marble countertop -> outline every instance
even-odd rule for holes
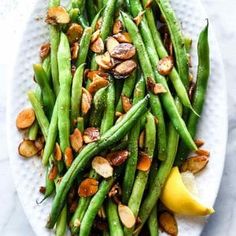
[[[211,217],[201,236],[219,236],[217,235],[231,236],[235,235],[236,227],[236,171],[236,161],[235,157],[236,149],[236,85],[235,81],[236,75],[235,65],[236,47],[236,16],[235,12],[236,4],[235,0],[201,0],[208,13],[211,22],[215,30],[222,54],[226,75],[228,91],[228,102],[229,124],[227,154],[224,172],[222,181],[218,196],[215,205],[216,213]],[[0,9],[0,17],[1,15],[0,28],[4,33],[0,38],[0,82],[1,80],[0,93],[0,149],[2,153],[0,156],[0,171],[1,175],[0,182],[1,195],[0,199],[0,236],[33,236],[35,235],[25,215],[14,187],[9,166],[6,141],[6,103],[6,91],[8,71],[12,69],[12,63],[16,46],[14,42],[20,33],[21,27],[27,14],[25,10],[23,11],[21,5],[23,2],[19,0],[1,0]],[[27,2],[30,4],[35,1],[24,0],[25,7]]]

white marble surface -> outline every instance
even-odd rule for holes
[[[236,161],[234,155],[236,152],[236,120],[235,116],[236,112],[236,85],[235,81],[236,73],[235,69],[236,43],[236,17],[235,10],[236,4],[235,0],[202,0],[203,3],[208,13],[210,20],[214,27],[218,39],[224,62],[226,74],[228,89],[229,134],[226,163],[223,177],[218,197],[215,205],[216,213],[209,221],[204,230],[201,236],[219,236],[217,235],[231,236],[235,235],[236,227],[236,184],[235,177]],[[30,12],[30,7],[34,1],[24,0],[24,2],[19,0],[1,0],[0,7],[0,17],[1,15],[0,28],[2,33],[0,39],[0,79],[1,83],[0,90],[0,149],[2,154],[0,156],[0,171],[1,175],[0,182],[0,187],[1,191],[0,198],[0,236],[33,236],[35,235],[28,222],[17,196],[13,183],[9,166],[6,143],[5,117],[6,107],[5,103],[6,99],[6,86],[9,73],[12,69],[14,59],[16,42],[24,25],[24,20]],[[28,12],[22,8],[22,4],[27,7]]]

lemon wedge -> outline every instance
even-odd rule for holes
[[[212,207],[208,207],[201,203],[194,194],[195,192],[196,194],[196,188],[194,184],[194,179],[190,179],[193,177],[188,177],[187,175],[183,176],[184,178],[184,182],[183,180],[178,168],[179,167],[173,167],[163,189],[161,197],[161,200],[166,207],[176,213],[184,215],[195,216],[204,216],[212,214],[215,212],[213,208]]]

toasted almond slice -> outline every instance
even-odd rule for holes
[[[167,56],[163,58],[158,62],[157,69],[160,74],[165,76],[170,74],[172,70],[174,65],[173,60],[174,59],[170,56]]]
[[[120,185],[118,183],[114,185],[113,186],[110,191],[109,190],[108,196],[111,198],[115,196],[121,196],[122,192]]]
[[[69,23],[70,19],[69,15],[64,7],[58,6],[54,7],[52,7],[48,9],[46,20],[47,23],[53,25],[61,24],[65,24]]]
[[[96,80],[101,78],[106,79],[107,79],[109,75],[107,75],[109,74],[98,70],[94,70],[92,71],[88,71],[87,75],[86,75],[88,79],[92,80],[90,81]]]
[[[192,101],[196,86],[196,83],[194,81],[190,81],[190,87],[189,85],[188,93],[190,101]]]
[[[16,119],[16,125],[18,129],[24,129],[28,128],[34,123],[35,119],[35,113],[33,109],[31,108],[27,108],[23,110],[18,114],[18,115]]]
[[[152,0],[148,0],[145,5],[145,9],[151,8],[152,3],[153,1]]]
[[[115,114],[116,117],[120,117],[124,115],[123,113],[117,111]]]
[[[152,93],[156,95],[162,93],[166,93],[167,91],[165,87],[161,84],[159,83],[155,83],[155,82],[152,78],[148,77],[147,82],[148,90],[152,92]]]
[[[111,52],[109,52],[112,57],[117,59],[126,60],[131,58],[135,55],[136,51],[135,47],[132,44],[128,43],[121,43],[115,47]]]
[[[143,130],[140,135],[139,138],[139,147],[140,149],[144,149],[145,135],[145,131]]]
[[[203,146],[205,142],[204,141],[203,139],[196,139],[195,142],[196,146],[199,148]]]
[[[181,168],[181,172],[184,172],[189,171],[195,174],[199,172],[205,168],[209,161],[209,157],[205,156],[194,156],[189,158],[182,164]]]
[[[43,61],[50,53],[50,43],[45,43],[41,45],[40,50],[40,57]]]
[[[91,107],[92,97],[92,95],[84,88],[82,88],[82,95],[81,110],[83,115],[87,114]]]
[[[20,144],[18,148],[19,155],[24,156],[22,157],[29,158],[35,156],[39,151],[37,147],[35,145],[34,141],[28,140],[23,140]]]
[[[49,180],[53,181],[54,180],[56,179],[58,172],[57,164],[56,166],[54,162],[53,164],[50,168],[48,175]]]
[[[99,183],[96,179],[90,178],[86,178],[88,179],[83,180],[80,185],[78,191],[79,196],[82,197],[89,197],[94,195],[98,191],[98,187]]]
[[[41,151],[44,147],[45,141],[43,136],[42,136],[38,138],[34,141],[35,143],[35,147],[39,150],[37,151]]]
[[[114,24],[113,27],[113,34],[117,34],[123,31],[123,26],[121,21],[117,19]]]
[[[142,11],[133,19],[137,26],[139,26],[139,25],[141,22],[143,18],[145,11]]]
[[[78,56],[79,48],[79,44],[80,43],[76,42],[72,44],[71,49],[71,58],[72,60],[76,60]]]
[[[120,204],[118,206],[118,211],[120,219],[123,225],[128,228],[132,228],[135,224],[136,220],[134,215],[130,208],[127,206]]]
[[[104,178],[108,178],[112,176],[113,174],[113,169],[109,162],[108,161],[108,160],[100,156],[96,156],[93,160],[92,163],[92,167],[96,172],[97,173]]]
[[[81,148],[83,145],[83,138],[81,133],[79,129],[77,128],[76,128],[73,133],[73,134],[70,135],[70,142],[72,147],[75,152],[78,152]]]
[[[100,139],[100,134],[98,128],[92,127],[90,127],[86,129],[85,130],[83,134],[83,139],[86,144],[94,142]]]
[[[166,211],[162,213],[159,216],[159,223],[162,230],[168,234],[172,236],[177,236],[178,234],[178,229],[176,220],[174,216],[170,213]]]
[[[90,42],[91,44],[96,41],[99,37],[100,33],[100,30],[96,30],[92,35]]]
[[[113,71],[114,75],[117,79],[121,78],[125,78],[129,75],[136,69],[137,65],[135,61],[133,60],[127,60],[123,62],[115,67]]]
[[[131,108],[132,106],[132,104],[129,98],[123,95],[121,97],[123,110],[127,113]]]
[[[67,33],[66,34],[70,44],[72,44],[79,41],[83,33],[83,29],[82,26],[76,23],[72,23],[67,31]]]
[[[62,152],[60,147],[58,143],[55,144],[54,152],[54,156],[55,160],[59,161],[62,160]]]
[[[88,91],[92,94],[93,94],[99,90],[100,89],[107,86],[109,83],[110,82],[106,79],[100,78],[101,79],[97,79],[93,81],[93,82],[89,84]]]
[[[73,78],[76,71],[76,66],[72,64],[71,67],[71,72]]]
[[[103,20],[103,19],[101,16],[96,23],[96,28],[95,26],[96,30],[101,29],[102,24]]]
[[[108,161],[109,161],[112,166],[119,166],[123,164],[127,159],[129,155],[129,152],[126,150],[118,150],[120,151],[116,151],[109,153],[106,157]]]
[[[104,45],[103,40],[99,37],[98,36],[97,40],[94,41],[90,46],[91,52],[92,50],[95,54],[96,53],[100,54],[104,52]]]
[[[201,155],[209,157],[210,156],[210,152],[208,150],[202,149],[198,149],[195,153],[199,155]]]
[[[132,40],[128,32],[124,32],[120,33],[119,33],[112,36],[120,43],[132,43]]]
[[[68,169],[71,165],[74,159],[73,154],[72,148],[71,147],[67,147],[65,150],[64,157],[66,166]]]
[[[102,55],[96,55],[95,59],[97,64],[102,68],[106,70],[108,70],[112,69],[113,65],[111,61],[111,58],[109,53],[107,52],[106,52]]]
[[[137,165],[137,169],[141,171],[149,171],[150,169],[152,160],[151,159],[146,153],[142,152],[141,153],[140,151]]]
[[[109,53],[111,54],[116,47],[117,45],[118,47],[119,43],[114,37],[108,37],[106,43],[106,47]]]
[[[103,219],[107,218],[106,217],[106,215],[104,207],[103,206],[99,209],[98,214],[98,216]]]

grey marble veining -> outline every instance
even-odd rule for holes
[[[235,0],[201,0],[205,7],[216,34],[222,54],[226,74],[228,89],[229,134],[228,141],[227,154],[224,173],[218,197],[215,204],[216,214],[211,217],[201,236],[232,236],[236,235],[236,170],[236,161],[235,157],[236,149],[236,85],[235,81],[236,75],[235,65],[236,47],[236,13],[235,15],[236,4]],[[23,2],[19,0],[1,0],[0,9],[0,17],[1,15],[0,27],[7,37],[0,37],[0,79],[1,83],[0,88],[0,148],[1,152],[0,159],[0,174],[1,172],[0,185],[1,192],[0,199],[0,236],[35,236],[24,213],[15,190],[9,167],[9,163],[7,154],[5,125],[6,119],[5,115],[6,107],[6,84],[8,72],[6,68],[11,69],[11,59],[14,55],[14,39],[19,33],[14,23],[11,27],[5,27],[9,25],[9,20],[13,15],[18,17],[17,23],[23,22],[24,16],[20,6]],[[25,0],[24,3],[29,0]]]

